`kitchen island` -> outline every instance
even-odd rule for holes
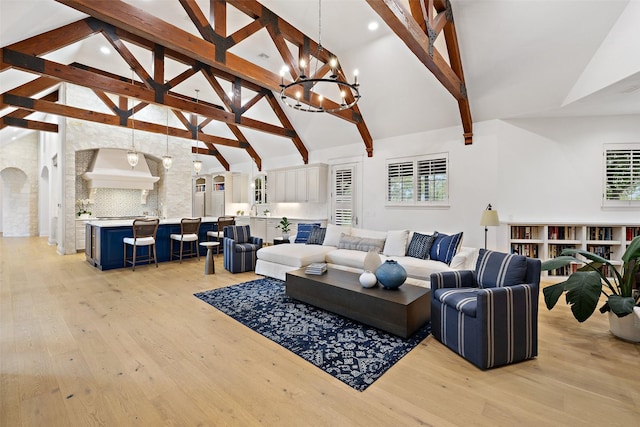
[[[86,240],[85,251],[87,262],[101,270],[107,270],[119,268],[123,268],[124,248],[123,237],[133,237],[133,219],[112,219],[106,220],[97,219],[86,222]],[[157,230],[156,241],[157,258],[159,263],[169,261],[171,244],[170,234],[179,234],[181,230],[180,224],[181,218],[175,219],[161,219]],[[199,232],[199,242],[207,241],[207,232],[217,230],[217,217],[203,217]],[[206,249],[198,246],[201,256],[206,256]],[[142,253],[146,253],[147,247],[137,248]]]

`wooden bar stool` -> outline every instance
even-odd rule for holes
[[[159,223],[159,219],[137,219],[133,221],[133,237],[127,237],[123,238],[124,250],[124,259],[123,266],[126,267],[127,263],[132,263],[132,271],[135,271],[136,262],[140,261],[150,263],[154,260],[156,267],[158,266],[156,252],[156,235]],[[137,248],[141,246],[148,246],[148,252],[146,257],[138,259],[137,256]],[[127,247],[132,245],[132,254],[130,258],[127,257]]]
[[[198,245],[199,241],[199,229],[201,222],[201,218],[181,218],[181,234],[171,234],[170,237],[171,241],[170,256],[171,261],[173,258],[174,254],[179,254],[180,264],[184,255],[191,257],[195,255],[199,261],[199,249]],[[184,252],[184,242],[189,242],[189,252]],[[179,243],[179,251],[174,251],[174,241]]]
[[[235,225],[235,221],[234,217],[221,216],[223,217],[218,217],[217,224],[217,230],[212,230],[207,232],[207,238],[210,242],[212,238],[213,239],[221,244],[224,238],[223,234],[225,226]],[[217,247],[217,253],[219,253],[220,249],[223,246],[221,245]]]

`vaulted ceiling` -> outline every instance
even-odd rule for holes
[[[451,52],[452,36],[443,30],[429,53],[429,32],[443,29],[445,0],[323,0],[320,27],[317,0],[266,0],[255,2],[207,0],[129,0],[125,1],[53,0],[0,0],[0,44],[3,48],[0,88],[2,94],[0,144],[26,129],[56,131],[56,124],[44,123],[37,111],[124,126],[132,121],[127,98],[137,98],[136,113],[150,104],[168,105],[179,124],[169,130],[173,136],[193,139],[198,119],[201,152],[214,156],[222,167],[252,161],[260,168],[263,160],[279,156],[294,156],[306,163],[310,151],[357,143],[364,154],[374,154],[376,139],[459,125],[461,144],[471,142],[471,122],[501,118],[574,115],[640,114],[640,64],[634,59],[621,60],[625,72],[599,70],[621,44],[633,58],[633,44],[640,41],[637,33],[628,34],[626,21],[638,17],[640,7],[631,0],[555,0],[451,0],[461,62]],[[321,68],[331,54],[339,57],[343,79],[352,80],[353,69],[359,69],[362,98],[355,109],[332,114],[311,114],[290,109],[279,100],[280,69],[287,64],[293,70],[299,56],[316,54],[320,34],[322,38]],[[92,87],[97,100],[105,106],[102,112],[60,105],[55,88],[60,80]],[[434,7],[429,28],[423,22],[403,24],[402,12],[416,14],[425,5]],[[136,123],[136,129],[165,133],[165,122]],[[376,32],[366,29],[370,21],[380,24]],[[298,71],[292,70],[285,78],[295,78]]]

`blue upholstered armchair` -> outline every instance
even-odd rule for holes
[[[431,310],[432,332],[434,337],[451,349],[480,368],[485,369],[533,358],[537,355],[538,300],[541,266],[541,260],[480,249],[475,271],[466,270],[435,273],[431,275]]]
[[[250,225],[242,226],[225,226],[223,232],[224,266],[229,272],[236,273],[250,271],[254,270],[256,262],[256,253],[262,247],[263,241],[261,238],[250,236]]]

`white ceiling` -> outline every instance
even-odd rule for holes
[[[634,22],[640,22],[640,0],[451,0],[473,121],[527,117],[581,115],[640,114],[640,30]],[[461,125],[457,102],[382,21],[364,0],[322,0],[322,45],[340,57],[343,68],[348,75],[358,68],[362,97],[359,106],[374,141],[382,138]],[[52,0],[0,0],[0,46],[5,46],[80,19],[86,16]],[[309,151],[347,144],[359,144],[364,152],[364,144],[355,126],[329,115],[299,112],[286,108],[288,116]],[[109,45],[101,36],[95,36],[46,56],[51,60],[64,63],[76,61],[129,77],[129,66],[114,53],[107,55],[99,53],[99,47]],[[318,40],[318,2],[314,0],[262,0],[263,4],[313,39]],[[283,64],[266,33],[262,31],[233,48],[233,53],[277,73]],[[132,4],[195,34],[196,30],[177,0],[126,0]],[[289,140],[245,129],[244,133],[263,160],[278,156],[297,155],[297,150]],[[174,90],[193,96],[198,87],[201,99],[217,102],[217,98],[204,79],[200,77],[188,80]],[[0,94],[35,77],[25,73],[9,70],[0,74]],[[271,123],[279,124],[264,100],[250,110],[249,116]],[[244,150],[222,147],[221,152],[231,164],[250,161]],[[245,16],[229,7],[229,33],[247,23]],[[129,45],[147,69],[151,69],[151,53]],[[169,63],[166,67],[167,76],[178,75],[184,68],[178,64]],[[206,128],[207,133],[229,136],[219,123]],[[0,134],[0,142],[9,140],[16,130],[4,129]],[[379,29],[373,32],[366,29],[370,21],[379,21]],[[197,0],[202,9],[208,11],[208,0]]]

